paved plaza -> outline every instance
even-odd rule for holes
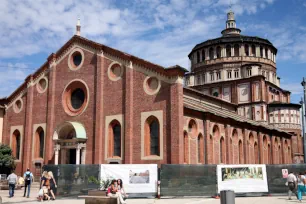
[[[203,203],[212,204],[220,204],[220,199],[204,198],[174,198],[172,199],[131,199],[127,200],[127,204],[199,204]],[[286,197],[252,197],[236,198],[236,204],[275,204],[296,203],[300,203],[295,199],[289,201]],[[8,191],[3,191],[5,190],[0,191],[0,195],[2,198],[2,203],[30,204],[35,203],[39,203],[35,197],[37,194],[36,189],[33,189],[32,194],[30,198],[26,198],[22,197],[23,191],[19,190],[15,192],[15,198],[8,198]],[[85,204],[84,199],[70,198],[60,198],[54,201],[44,201],[44,203],[65,204],[71,204],[69,203],[78,204]],[[302,203],[306,203],[306,196],[305,199]]]

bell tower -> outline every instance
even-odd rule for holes
[[[223,36],[234,35],[240,35],[241,31],[240,29],[236,28],[235,14],[234,13],[230,7],[230,11],[227,14],[226,29],[225,29],[221,32]]]

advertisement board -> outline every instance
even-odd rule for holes
[[[218,188],[218,192],[225,190],[233,190],[237,193],[253,193],[258,192],[262,193],[264,192],[268,192],[267,176],[266,169],[266,165],[218,165],[217,168]]]
[[[119,164],[121,165],[113,164],[102,164],[100,174],[102,179],[122,179],[124,188],[127,193],[134,193],[138,194],[145,193],[151,193],[156,194],[157,190],[157,184],[158,174],[157,176],[158,171],[157,164]]]

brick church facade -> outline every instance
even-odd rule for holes
[[[257,82],[259,85],[260,99],[256,100],[255,92],[250,95],[251,100],[240,104],[238,98],[238,88],[232,90],[230,100],[219,93],[210,95],[216,84],[221,93],[228,81],[220,81],[216,83],[196,84],[194,80],[199,72],[202,76],[207,65],[219,59],[212,59],[200,66],[192,58],[197,55],[198,47],[189,55],[192,62],[191,72],[177,65],[166,68],[101,44],[92,41],[80,36],[80,25],[77,25],[77,33],[55,53],[51,54],[46,61],[37,71],[26,78],[24,83],[9,96],[0,100],[0,142],[11,146],[16,160],[18,175],[28,167],[39,173],[42,165],[49,164],[100,164],[107,163],[140,164],[154,163],[161,164],[216,164],[220,163],[233,164],[256,163],[276,164],[298,162],[302,162],[303,152],[299,121],[299,105],[290,103],[290,93],[266,81],[264,76],[257,74],[253,77],[241,78],[230,82],[230,87],[238,87],[240,83],[251,83],[254,88],[243,88],[243,90],[256,90]],[[268,117],[267,107],[274,111],[284,107],[296,114],[289,119],[295,122],[294,132],[289,125],[286,129],[271,123],[241,114],[242,107],[249,106],[257,114],[255,104],[259,104],[259,110],[264,110],[262,118]],[[283,91],[287,102],[269,104],[267,100],[269,88],[265,87],[267,83],[277,91]],[[260,66],[252,62],[250,66]]]

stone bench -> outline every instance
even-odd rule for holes
[[[78,198],[85,198],[85,204],[117,204],[117,198],[113,198],[105,196],[78,196]]]

